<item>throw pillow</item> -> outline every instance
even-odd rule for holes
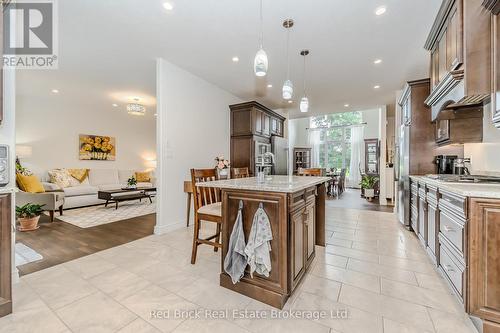
[[[53,183],[57,184],[59,187],[63,188],[75,186],[79,184],[77,180],[72,177],[66,169],[55,169],[48,172],[50,178],[50,182]]]
[[[138,183],[139,182],[150,182],[151,178],[151,176],[150,172],[135,172],[135,177]]]
[[[16,175],[16,180],[19,187],[22,191],[30,193],[41,193],[45,192],[45,190],[42,184],[38,178],[34,175],[25,176],[25,175],[18,173]]]
[[[89,169],[67,169],[70,175],[76,179],[81,183],[87,178],[89,171]]]

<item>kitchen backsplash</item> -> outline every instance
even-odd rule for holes
[[[464,156],[471,158],[471,164],[470,171],[472,174],[485,175],[489,175],[500,176],[500,143],[471,143],[469,144],[464,144]]]

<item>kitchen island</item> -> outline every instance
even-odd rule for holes
[[[220,285],[277,308],[282,309],[286,302],[306,273],[315,256],[315,245],[325,246],[325,205],[326,189],[325,184],[330,178],[323,177],[273,176],[260,183],[255,177],[247,178],[215,181],[203,183],[197,183],[196,186],[218,188],[222,190],[222,214],[223,218],[222,235],[222,261],[220,279]],[[233,284],[230,276],[224,272],[223,265],[224,259],[228,251],[228,246],[231,234],[239,210],[240,200],[243,204],[242,215],[245,240],[248,240],[254,216],[261,203],[269,219],[273,238],[271,242],[271,270],[268,277],[255,273],[252,278],[247,270],[239,282]]]

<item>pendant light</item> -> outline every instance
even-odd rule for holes
[[[293,84],[289,77],[290,73],[290,69],[289,48],[290,30],[293,26],[294,25],[294,21],[292,19],[288,19],[283,22],[283,25],[287,30],[286,55],[287,57],[287,68],[286,79],[283,85],[282,90],[282,95],[283,99],[288,100],[290,100],[293,96]]]
[[[265,76],[267,74],[268,66],[268,60],[267,55],[263,48],[263,0],[260,0],[260,30],[259,45],[260,49],[256,54],[254,61],[254,72],[256,76],[261,77]]]
[[[304,95],[301,100],[300,105],[300,111],[304,113],[308,112],[309,108],[309,101],[307,97],[306,90],[306,57],[309,53],[309,50],[303,50],[299,53],[304,57],[303,83],[304,93]]]

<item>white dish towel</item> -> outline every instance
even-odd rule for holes
[[[253,279],[253,273],[256,272],[261,275],[268,277],[271,270],[271,259],[270,255],[271,247],[271,240],[273,239],[271,226],[268,216],[263,208],[263,204],[260,202],[259,207],[254,216],[251,230],[245,250],[247,257],[247,262],[250,267],[250,274]]]
[[[229,243],[228,247],[228,251],[224,260],[224,271],[231,276],[233,284],[235,284],[240,281],[244,274],[245,269],[247,265],[247,256],[245,253],[245,238],[244,234],[242,216],[243,203],[240,199],[239,208],[236,220],[234,224]]]

